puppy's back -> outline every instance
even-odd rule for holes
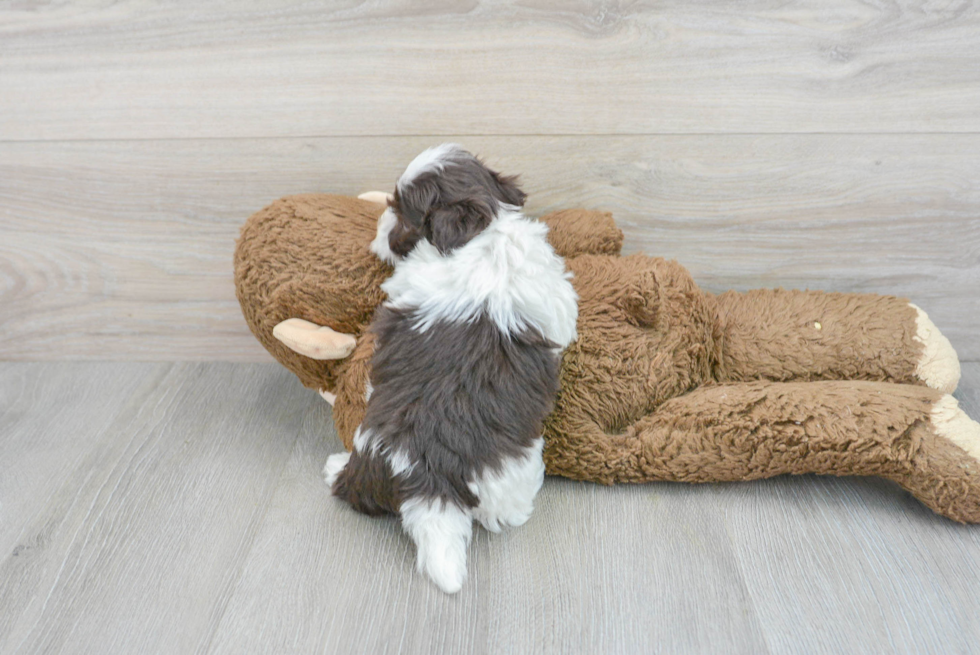
[[[372,395],[362,427],[364,449],[383,459],[394,479],[388,510],[394,512],[406,496],[450,499],[462,507],[476,507],[479,502],[467,484],[487,470],[497,470],[505,460],[521,457],[541,433],[542,422],[551,410],[558,383],[559,361],[555,346],[532,327],[505,335],[487,314],[465,322],[438,321],[423,331],[417,329],[418,317],[413,310],[398,310],[385,307],[379,310],[372,325],[379,345],[372,362]]]

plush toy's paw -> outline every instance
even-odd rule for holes
[[[332,406],[334,406],[336,401],[336,394],[330,392],[325,390],[317,391],[321,397],[325,400]]]
[[[958,356],[949,341],[938,329],[923,310],[913,304],[909,304],[917,311],[915,340],[924,346],[922,356],[916,367],[916,376],[928,386],[944,393],[952,393],[957,387],[961,374]]]
[[[324,478],[328,486],[332,488],[341,471],[345,468],[349,461],[351,455],[347,452],[333,454],[328,457],[323,469]]]
[[[937,435],[945,438],[957,445],[980,464],[980,424],[973,420],[960,409],[957,401],[953,396],[945,395],[934,405],[931,414],[931,421]]]
[[[448,502],[414,499],[403,502],[400,511],[404,528],[417,546],[417,569],[425,574],[445,593],[455,593],[460,590],[466,577],[466,551],[472,535],[472,518],[469,513]]]
[[[392,195],[379,191],[369,191],[356,196],[360,199],[379,204],[386,205],[388,201],[392,198]]]

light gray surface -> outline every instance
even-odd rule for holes
[[[902,295],[923,306],[967,361],[980,361],[980,342],[971,337],[980,321],[980,4],[967,1],[735,0],[638,2],[531,0],[514,3],[461,0],[302,1],[292,0],[212,0],[189,7],[169,2],[50,2],[19,0],[0,4],[0,360],[270,361],[242,321],[229,272],[234,241],[245,218],[283,194],[390,190],[399,172],[422,148],[447,140],[460,141],[527,185],[530,212],[581,206],[612,211],[627,235],[625,250],[677,259],[710,291],[778,286]]]
[[[613,137],[454,137],[506,172],[522,174],[532,215],[572,206],[611,210],[626,236],[624,250],[679,260],[706,290],[778,287],[905,295],[925,309],[965,360],[980,360],[980,341],[972,338],[980,321],[980,135],[828,135],[824,134]],[[270,361],[243,321],[234,292],[231,265],[235,239],[246,218],[281,195],[328,191],[353,195],[372,188],[390,189],[400,172],[417,153],[442,137],[238,139],[0,144],[0,360],[213,360]]]
[[[163,1],[78,3],[20,0],[2,5],[0,32],[0,140],[137,139],[436,134],[565,134],[859,132],[977,132],[980,127],[980,8],[968,0],[871,3],[846,0],[741,0],[616,2],[608,0],[525,0],[515,3],[467,0],[334,0],[322,3],[293,0],[213,0],[193,8]]]
[[[470,578],[458,596],[445,596],[413,570],[413,548],[394,520],[364,518],[330,497],[319,471],[328,454],[340,449],[326,404],[275,364],[218,364],[1,363],[0,374],[0,653],[285,653],[601,652],[864,653],[980,652],[980,526],[961,526],[933,514],[892,484],[873,479],[783,478],[752,483],[693,486],[677,484],[607,487],[548,478],[530,523],[499,537],[477,529],[470,551]],[[980,416],[980,364],[968,364],[958,396],[969,415]]]

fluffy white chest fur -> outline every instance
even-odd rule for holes
[[[513,209],[503,208],[483,232],[447,256],[442,255],[433,245],[423,239],[402,261],[397,261],[394,274],[381,286],[388,296],[387,305],[397,309],[416,308],[420,318],[416,328],[424,331],[440,320],[455,322],[469,321],[485,311],[504,334],[513,334],[529,327],[536,329],[560,347],[565,348],[576,339],[577,296],[570,282],[572,275],[565,271],[564,263],[546,240],[547,225],[527,218]],[[379,236],[371,249],[384,258],[394,259],[386,250],[379,225]]]

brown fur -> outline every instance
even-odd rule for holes
[[[915,340],[915,312],[904,299],[880,296],[773,290],[713,295],[702,292],[679,263],[641,255],[618,257],[623,237],[608,213],[568,210],[542,218],[551,228],[549,239],[575,275],[573,283],[580,296],[578,338],[564,353],[558,398],[545,426],[547,473],[606,483],[666,480],[693,482],[748,480],[789,473],[884,476],[899,483],[935,511],[962,522],[980,522],[980,467],[963,450],[934,431],[929,413],[942,394],[921,385],[913,374],[923,346]],[[364,332],[383,296],[378,287],[391,271],[367,250],[383,207],[346,197],[319,195],[285,198],[253,216],[243,230],[236,254],[236,286],[247,322],[260,341],[307,386],[336,391],[335,422],[347,449],[365,412],[364,392],[374,340]],[[313,361],[286,349],[272,337],[272,327],[288,317],[299,317],[356,336],[359,344],[350,358],[336,362]]]

